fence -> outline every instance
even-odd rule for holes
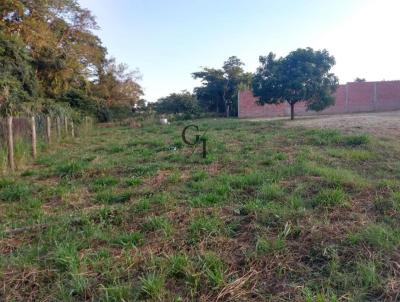
[[[74,120],[67,116],[52,116],[40,114],[29,117],[7,117],[0,120],[0,168],[3,173],[9,170],[13,171],[25,165],[30,160],[36,158],[38,154],[44,150],[50,145],[66,138],[74,138],[82,135],[90,129],[93,123],[92,118],[86,117],[82,120]]]
[[[348,83],[344,85],[340,85],[334,95],[335,99],[335,105],[331,106],[320,112],[307,111],[307,109],[304,102],[297,103],[295,107],[295,115],[337,114],[348,113],[382,111],[400,110],[400,81],[381,81],[379,82],[356,82]],[[256,103],[257,99],[250,90],[239,92],[238,107],[238,115],[243,118],[256,117],[267,117],[290,116],[290,108],[287,103],[283,103],[275,105],[270,104],[261,106]]]

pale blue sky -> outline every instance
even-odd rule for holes
[[[145,90],[145,97],[149,102],[171,93],[186,89],[191,91],[198,83],[191,78],[191,73],[198,70],[201,66],[220,67],[229,56],[236,55],[246,64],[245,69],[254,72],[258,65],[258,57],[272,51],[280,55],[285,55],[290,51],[300,47],[326,48],[336,58],[337,64],[334,70],[342,84],[357,77],[364,77],[368,80],[400,79],[400,45],[398,37],[400,26],[400,0],[274,0],[93,0],[79,0],[82,6],[90,9],[97,18],[97,22],[101,28],[97,33],[107,48],[110,55],[116,57],[119,62],[127,63],[132,69],[138,67],[143,76],[141,83]]]

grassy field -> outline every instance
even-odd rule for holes
[[[53,152],[42,155],[32,167],[15,175],[0,178],[0,300],[11,301],[233,301],[393,301],[400,298],[400,143],[393,139],[381,139],[363,134],[344,134],[338,131],[282,127],[282,122],[252,122],[221,119],[198,121],[202,128],[208,128],[209,157],[205,159],[182,143],[180,133],[186,122],[179,122],[166,126],[155,125],[134,129],[124,126],[103,126],[92,131],[89,136],[60,143]]]

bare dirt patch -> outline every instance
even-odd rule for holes
[[[306,117],[298,117],[293,121],[289,120],[285,121],[285,126],[290,127],[322,128],[327,128],[338,129],[347,132],[369,133],[381,137],[400,137],[400,111],[391,111],[389,112],[377,112],[353,114],[329,115]],[[273,119],[262,119],[265,120],[275,120]],[[261,120],[260,118],[255,120]]]

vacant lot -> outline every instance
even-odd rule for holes
[[[253,122],[221,119],[197,121],[203,129],[208,128],[209,157],[205,160],[181,143],[180,131],[187,123],[179,122],[166,126],[152,125],[136,129],[121,125],[95,129],[89,137],[60,143],[54,152],[42,156],[32,168],[14,176],[3,177],[0,181],[0,300],[13,301],[122,301],[143,300],[166,301],[340,301],[398,300],[400,290],[400,144],[397,139],[380,139],[366,128],[360,129],[369,133],[343,133],[338,130],[297,127],[285,127],[283,122]]]
[[[381,137],[387,137],[400,138],[400,111],[391,111],[389,112],[377,112],[353,114],[331,115],[304,117],[298,117],[293,121],[288,121],[287,117],[278,119],[286,122],[286,126],[293,127],[321,128],[338,129],[347,132],[358,132],[369,133]],[[271,120],[278,120],[276,119],[253,119],[254,121]]]

